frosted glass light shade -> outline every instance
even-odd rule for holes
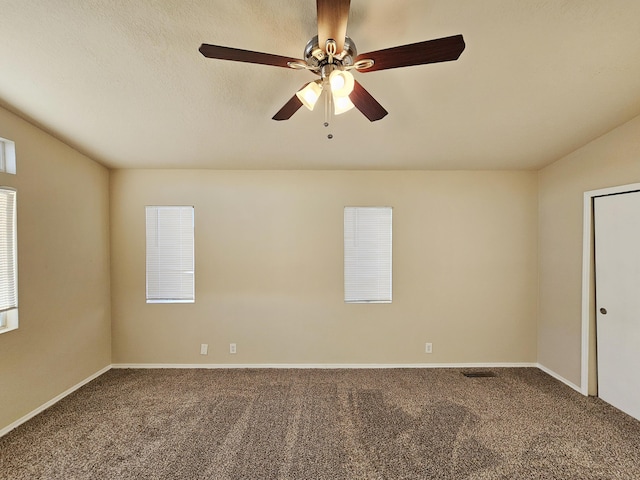
[[[337,115],[344,113],[354,108],[354,104],[353,104],[348,96],[338,96],[335,94],[333,94],[334,114]]]
[[[314,81],[309,83],[303,88],[296,93],[296,95],[305,107],[312,111],[316,103],[322,92],[322,86],[318,83]]]

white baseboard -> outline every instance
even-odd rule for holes
[[[580,393],[586,396],[588,393],[583,392],[582,388],[572,382],[571,382],[555,372],[541,364],[535,364],[539,369],[561,382]]]
[[[152,364],[144,363],[142,364],[112,364],[113,369],[391,369],[395,368],[399,369],[406,368],[420,369],[429,368],[509,368],[538,367],[537,363],[458,363],[444,364],[436,363],[414,364]]]
[[[111,369],[112,365],[105,367],[57,396],[29,413],[6,427],[0,429],[0,437],[4,436],[12,430],[16,428],[61,400],[78,389]]]

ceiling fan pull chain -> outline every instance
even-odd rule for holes
[[[329,126],[329,114],[330,110],[329,105],[329,101],[330,95],[326,94],[325,92],[324,111],[324,126],[327,127]]]
[[[332,112],[332,97],[328,89],[325,93],[325,101],[324,122],[323,126],[329,128]],[[332,139],[334,134],[330,133],[327,136],[328,139]]]

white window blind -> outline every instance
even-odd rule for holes
[[[16,210],[16,191],[8,188],[0,188],[0,329],[6,329],[13,326],[8,324],[8,320],[17,318],[18,297],[17,292],[17,233]]]
[[[194,206],[146,206],[146,297],[147,303],[193,303],[195,299],[194,276]]]
[[[392,207],[345,207],[344,212],[344,281],[345,303],[391,303],[392,299]]]

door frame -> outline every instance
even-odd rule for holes
[[[596,346],[596,316],[595,293],[595,266],[594,217],[594,201],[596,197],[640,191],[640,183],[636,183],[588,191],[584,193],[583,220],[583,255],[582,278],[582,306],[581,311],[582,323],[581,362],[581,379],[580,392],[585,395],[597,395],[597,369]]]

